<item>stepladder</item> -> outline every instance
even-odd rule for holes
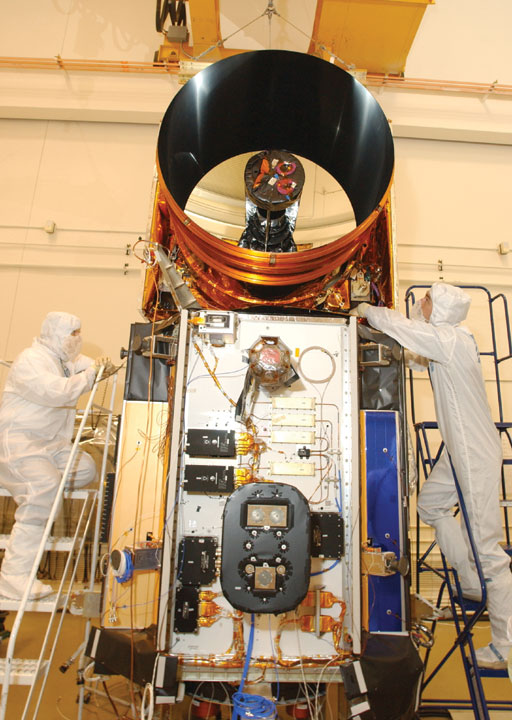
[[[512,700],[505,699],[510,695],[505,691],[498,696],[502,699],[492,699],[482,680],[486,678],[499,679],[509,687],[509,676],[506,669],[492,669],[479,666],[475,650],[474,635],[476,625],[485,615],[488,596],[488,587],[477,544],[474,537],[464,498],[450,458],[450,462],[459,501],[458,509],[465,526],[481,589],[481,598],[469,600],[464,597],[458,574],[448,563],[445,556],[441,553],[442,566],[437,572],[442,580],[436,604],[437,615],[432,621],[431,634],[434,639],[438,620],[442,615],[443,595],[447,592],[455,633],[452,645],[433,668],[429,668],[430,649],[426,652],[425,661],[426,674],[423,684],[422,693],[445,666],[451,655],[459,651],[470,700],[462,700],[454,698],[433,698],[423,699],[421,707],[425,711],[433,712],[449,709],[471,709],[476,720],[489,720],[491,711],[512,710]]]
[[[457,485],[457,493],[449,489],[454,497],[454,515],[458,515],[462,529],[467,531],[466,539],[473,535],[475,541],[469,553],[476,568],[482,558],[484,570],[480,572],[481,600],[477,603],[469,601],[462,596],[461,584],[457,573],[444,556],[436,541],[438,532],[417,520],[416,539],[416,592],[421,599],[424,594],[435,601],[432,630],[439,629],[439,621],[450,617],[455,636],[452,647],[435,668],[427,673],[424,685],[430,695],[435,684],[429,685],[435,675],[444,669],[449,672],[446,662],[453,654],[455,663],[460,654],[470,699],[464,703],[453,699],[452,707],[471,709],[477,718],[487,718],[490,710],[510,709],[510,705],[500,705],[499,698],[511,698],[510,685],[506,671],[478,667],[474,644],[485,645],[489,631],[489,616],[486,603],[487,588],[491,588],[494,599],[496,586],[488,585],[494,573],[490,566],[490,556],[501,554],[498,565],[502,568],[508,564],[506,554],[511,555],[511,526],[509,514],[512,491],[512,423],[506,420],[510,415],[510,395],[507,391],[505,365],[509,368],[512,357],[512,339],[507,300],[501,292],[493,296],[485,287],[468,285],[460,287],[470,294],[472,300],[469,326],[475,331],[473,318],[478,318],[475,336],[488,402],[503,451],[502,463],[499,472],[499,490],[493,485],[486,494],[496,511],[492,525],[495,551],[483,548],[482,539],[492,537],[483,533],[475,503],[478,484],[471,481],[459,457],[457,466],[461,472],[460,487],[453,466],[446,468],[447,452],[436,421],[430,421],[429,403],[430,383],[420,383],[420,377],[410,370],[410,400],[412,421],[416,436],[416,460],[420,479],[427,482],[432,471],[442,459],[443,464],[437,468],[435,483],[441,477],[447,481],[452,474]],[[506,686],[503,693],[493,691],[500,684],[483,682],[486,677],[502,678]],[[415,288],[426,287],[417,285],[407,289],[406,304],[413,298]],[[463,434],[465,426],[464,418],[454,419],[454,424]],[[498,471],[493,464],[488,482],[498,481]],[[434,655],[428,652],[425,660],[432,662]],[[446,697],[439,707],[448,707]],[[500,504],[500,520],[496,519]],[[496,541],[498,530],[502,539]],[[464,517],[467,508],[470,519]],[[495,599],[490,606],[495,607]]]
[[[81,418],[69,455],[22,598],[14,599],[0,596],[0,612],[8,622],[9,630],[4,629],[3,650],[0,662],[0,719],[14,717],[9,700],[9,689],[15,685],[26,686],[28,691],[23,700],[23,711],[15,710],[21,720],[37,717],[42,706],[49,673],[56,662],[55,653],[67,619],[71,613],[79,614],[84,595],[88,596],[90,602],[94,595],[94,581],[97,564],[104,491],[109,459],[109,448],[113,427],[113,412],[117,375],[111,379],[108,408],[94,403],[98,383],[93,386]],[[96,448],[97,481],[85,488],[76,490],[72,488],[72,468],[75,457],[92,431],[101,439],[101,450]],[[27,613],[37,613],[38,638],[36,651],[26,658],[24,652],[29,625]],[[53,592],[41,598],[31,599],[32,585],[43,567],[46,583],[49,575]],[[0,549],[6,548],[10,536],[3,526],[0,536]],[[9,494],[0,488],[0,496]]]

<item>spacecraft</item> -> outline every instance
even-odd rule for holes
[[[351,309],[350,288],[357,289],[361,299],[392,305],[394,282],[390,193],[394,161],[393,144],[388,121],[375,99],[351,75],[329,63],[302,54],[283,51],[266,51],[258,53],[245,53],[214,64],[188,82],[175,97],[164,116],[159,134],[157,159],[159,183],[155,198],[151,239],[158,252],[161,266],[165,265],[163,253],[172,258],[167,285],[178,307],[193,305],[237,310],[263,304],[267,306],[307,308],[338,312]],[[227,159],[246,153],[281,151],[307,159],[327,170],[348,195],[357,222],[354,230],[330,243],[295,253],[236,246],[205,231],[185,214],[186,203],[195,186],[207,172]],[[148,318],[167,316],[156,305],[158,283],[150,272],[147,277],[142,307]],[[258,209],[272,211],[272,203],[281,208],[274,198],[256,198],[256,192],[272,187],[265,182],[247,195]],[[298,166],[290,176],[277,177],[274,187],[299,174]],[[295,193],[302,184],[297,177]],[[286,201],[276,190],[275,195]]]
[[[403,357],[393,340],[360,324],[347,312],[361,301],[393,307],[396,296],[391,192],[394,158],[390,127],[378,103],[350,73],[315,57],[284,51],[247,52],[215,63],[191,79],[176,95],[162,120],[157,151],[158,180],[154,192],[142,307],[148,322],[132,324],[119,443],[101,624],[92,631],[87,651],[100,671],[116,672],[151,690],[154,705],[190,700],[193,717],[220,717],[220,706],[229,704],[240,717],[273,717],[281,705],[295,718],[320,717],[329,694],[343,687],[348,717],[403,720],[414,717],[422,668],[409,606],[408,485]],[[237,242],[218,237],[198,226],[184,211],[191,192],[209,170],[242,153],[251,154],[244,171],[246,226]],[[326,169],[345,190],[354,211],[356,228],[329,243],[302,250],[293,239],[305,178],[301,157]]]
[[[304,169],[299,159],[285,151],[265,150],[249,158],[246,166],[244,176],[246,192],[246,225],[237,247],[270,253],[293,252],[297,250],[293,237],[298,211],[299,202],[305,179]]]

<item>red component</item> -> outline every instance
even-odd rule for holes
[[[294,173],[296,169],[297,165],[295,162],[288,162],[284,161],[279,163],[276,168],[276,171],[279,175],[284,176],[290,175]]]
[[[291,179],[283,177],[277,181],[276,187],[279,193],[283,195],[290,195],[294,188],[295,183]]]
[[[291,366],[290,351],[282,342],[278,337],[262,337],[249,349],[249,366],[251,371],[260,384],[268,387],[281,385],[289,374]]]
[[[277,347],[267,346],[261,350],[260,354],[260,358],[261,362],[268,364],[279,364],[281,361],[281,352]]]
[[[298,704],[290,705],[286,706],[286,713],[297,720],[306,720],[309,716],[309,711],[307,703],[296,703]]]
[[[196,718],[203,720],[215,719],[216,720],[220,719],[221,713],[220,705],[217,703],[213,703],[209,701],[196,700],[191,700],[191,715]]]

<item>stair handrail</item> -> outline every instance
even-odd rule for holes
[[[99,382],[102,378],[104,367],[103,364],[99,369],[95,382],[91,390],[85,410],[67,462],[44,530],[42,539],[31,569],[28,582],[22,597],[10,635],[5,657],[5,665],[2,689],[0,700],[0,720],[4,720],[10,684],[11,669],[18,632],[29,600],[29,595],[39,567],[52,526],[59,511],[65,485],[78,450],[80,439],[94,399]]]
[[[78,566],[78,559],[75,560],[70,576],[67,592],[63,592],[64,584],[72,563],[72,554],[76,548],[80,530],[86,512],[87,502],[84,502],[76,527],[71,548],[68,555],[56,595],[56,599],[54,604],[40,651],[33,682],[32,683],[26,700],[23,714],[20,720],[26,720],[30,704],[34,695],[36,684],[39,679],[42,670],[42,682],[40,687],[38,701],[32,717],[36,719],[40,704],[60,634],[61,629],[69,604]],[[88,509],[87,518],[79,544],[77,558],[81,557],[95,502],[94,497]],[[60,618],[46,666],[42,669],[44,657],[55,618],[60,610]],[[97,491],[92,491],[93,495],[97,495]],[[61,599],[64,595],[64,600],[61,604]]]

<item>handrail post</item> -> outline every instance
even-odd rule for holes
[[[5,667],[0,704],[0,720],[4,720],[10,683],[10,676],[12,663],[17,636],[26,607],[32,586],[55,518],[59,510],[64,488],[77,453],[80,440],[99,382],[102,377],[104,366],[101,366],[94,384],[91,390],[87,404],[75,439],[58,488],[43,535],[42,539],[29,575],[29,579],[21,600],[10,635],[5,658]]]

